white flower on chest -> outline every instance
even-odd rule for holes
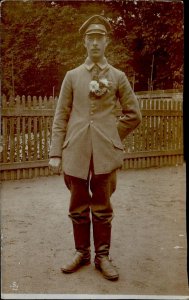
[[[110,88],[110,82],[105,78],[100,78],[97,80],[92,80],[89,84],[89,89],[90,93],[89,94],[90,96],[94,96],[95,98],[99,98],[108,92]]]

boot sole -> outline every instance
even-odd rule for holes
[[[77,270],[83,266],[86,266],[90,264],[91,262],[90,261],[86,261],[81,263],[77,266],[77,267],[71,270],[66,269],[62,268],[61,269],[62,273],[64,273],[68,274],[76,272]]]
[[[95,268],[101,272],[105,279],[113,281],[117,281],[119,277],[119,275],[115,276],[117,275],[113,276],[108,276],[104,274],[100,266],[96,264],[95,263]]]

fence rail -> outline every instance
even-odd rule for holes
[[[1,128],[1,159],[0,163],[1,171],[1,180],[9,180],[42,176],[46,176],[51,174],[48,168],[48,158],[51,136],[51,132],[54,113],[57,101],[57,98],[47,97],[42,98],[18,96],[14,99],[13,97],[7,98],[3,95],[2,99]],[[144,168],[148,167],[183,164],[183,123],[182,96],[182,92],[158,91],[153,92],[144,92],[136,93],[138,97],[143,118],[140,126],[124,140],[126,151],[123,168]],[[119,115],[120,111],[119,105],[116,113]]]

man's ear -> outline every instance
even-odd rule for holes
[[[83,44],[85,48],[87,48],[86,45],[86,36],[83,36]]]
[[[111,40],[109,36],[107,36],[106,39],[106,46],[108,46],[110,44]]]

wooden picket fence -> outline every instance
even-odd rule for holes
[[[137,93],[142,114],[142,123],[138,128],[134,130],[133,134],[129,135],[125,142],[127,152],[125,156],[124,165],[124,169],[133,168],[160,167],[170,165],[174,165],[183,164],[183,97],[182,92],[175,92],[171,90],[165,91],[141,92]]]
[[[1,171],[1,180],[12,180],[17,179],[51,175],[48,166],[48,159],[53,118],[58,98],[48,97],[41,98],[20,96],[7,98],[3,95],[2,99],[1,128],[1,159],[0,163]],[[183,164],[183,128],[182,93],[173,91],[155,91],[153,92],[144,92],[136,93],[138,97],[143,118],[141,125],[130,134],[124,142],[126,151],[123,169],[135,168],[158,167],[170,165]],[[119,106],[117,110],[118,116],[120,111]]]

